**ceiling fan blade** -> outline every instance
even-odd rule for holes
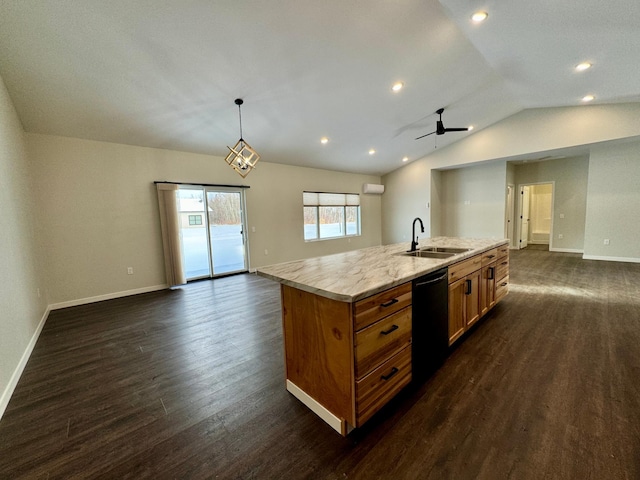
[[[444,131],[447,132],[453,132],[464,131],[468,131],[468,128],[445,128]]]
[[[433,134],[436,133],[435,131],[418,137],[417,136],[416,140],[420,139]]]

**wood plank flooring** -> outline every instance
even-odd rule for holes
[[[640,264],[586,261],[575,255],[530,248],[511,253],[511,293],[454,349],[442,368],[425,384],[407,389],[365,426],[343,439],[285,390],[279,288],[276,283],[248,274],[194,283],[183,288],[96,303],[52,312],[0,424],[0,479],[74,478],[387,479],[640,479]]]

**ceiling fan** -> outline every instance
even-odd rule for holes
[[[416,138],[416,140],[434,134],[438,135],[442,135],[448,132],[468,131],[468,127],[454,128],[445,128],[442,121],[442,113],[444,112],[444,108],[439,108],[435,113],[439,115],[440,117],[436,124],[436,130],[430,133],[421,136]]]

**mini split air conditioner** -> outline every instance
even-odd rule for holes
[[[384,185],[378,184],[363,184],[363,193],[366,194],[380,194],[380,195],[384,193]]]

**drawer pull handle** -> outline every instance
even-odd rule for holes
[[[488,272],[489,273],[488,280],[493,280],[494,278],[494,267],[489,267]]]
[[[497,255],[488,255],[487,258],[491,259],[495,257]]]
[[[393,367],[388,375],[381,375],[381,379],[386,381],[393,377],[393,376],[399,372],[398,368],[394,367]]]
[[[399,328],[397,324],[396,326],[395,324],[388,330],[379,332],[383,335],[387,335],[391,333]]]
[[[394,298],[388,302],[384,303],[383,302],[380,306],[385,308],[391,306],[399,301],[398,300],[397,298],[396,298]]]
[[[508,263],[509,262],[505,261],[500,264],[502,265],[507,265]]]
[[[472,282],[469,278],[465,281],[466,287],[465,295],[471,295],[472,291]]]
[[[503,287],[508,285],[508,283],[506,282],[502,283],[501,286],[503,286]]]

